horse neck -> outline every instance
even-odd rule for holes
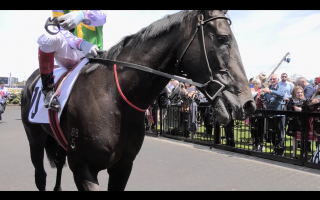
[[[170,31],[155,38],[149,39],[133,49],[132,46],[128,46],[123,49],[118,56],[116,60],[132,63],[139,64],[156,70],[160,70],[170,74],[174,74],[174,65],[177,58],[176,56],[177,46],[181,45],[182,39],[178,38],[179,31],[177,26]],[[122,68],[123,69],[118,68],[118,74],[119,84],[122,89],[124,94],[128,100],[138,107],[144,109],[148,107],[157,97],[158,95],[168,83],[170,79],[164,77],[134,69]]]

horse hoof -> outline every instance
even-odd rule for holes
[[[62,188],[60,186],[59,188],[55,187],[54,186],[54,191],[62,191]]]

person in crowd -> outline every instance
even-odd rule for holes
[[[315,92],[314,88],[308,81],[305,77],[300,77],[296,80],[296,84],[300,86],[304,89],[304,94],[305,98],[310,100]],[[311,151],[311,142],[308,141],[308,151]],[[300,143],[299,141],[298,147],[301,147]],[[310,122],[312,119],[313,118],[310,118]]]
[[[186,88],[184,83],[182,82],[179,83],[180,93],[183,94],[187,94]]]
[[[259,151],[263,151],[264,149],[263,144],[264,124],[264,118],[260,117],[250,117],[252,118],[248,118],[249,123],[247,123],[251,125],[251,127],[255,127],[256,128],[251,128],[251,134],[253,141],[253,150]],[[257,92],[257,95],[255,96],[256,106],[257,109],[263,109],[264,107],[263,103],[261,100],[260,93],[261,83],[260,79],[254,79],[253,82],[254,87],[252,88],[251,89],[252,92]]]
[[[283,90],[279,90],[278,80],[279,82],[279,80],[276,74],[272,74],[270,78],[270,83],[272,84],[268,87],[270,88],[265,88],[260,90],[261,96],[266,107],[266,109],[271,110],[282,110],[282,108],[281,103],[285,94]],[[275,115],[272,120],[275,120],[272,135],[272,142],[274,147],[274,151],[271,154],[283,156],[284,148],[284,141],[285,117],[280,115]],[[269,119],[268,123],[271,124],[271,119]]]
[[[308,142],[308,150],[310,153],[311,149],[311,142],[318,141],[319,144],[320,138],[320,137],[317,137],[317,135],[320,135],[320,125],[319,118],[317,117],[309,117],[309,123]],[[320,82],[319,84],[317,80],[317,90],[315,90],[315,92],[312,96],[308,105],[309,107],[309,111],[314,112],[320,112],[320,86],[319,88]]]
[[[314,81],[315,86],[314,87],[314,91],[316,91],[317,90],[319,86],[318,85],[320,82],[320,77],[316,77]]]
[[[179,82],[177,80],[173,80],[172,83],[174,87],[173,87],[170,95],[169,96],[170,106],[169,106],[167,111],[168,121],[168,126],[171,128],[173,128],[175,134],[179,134],[182,132],[184,133],[183,129],[185,129],[184,123],[183,116],[181,116],[180,112],[176,112],[178,106],[179,109],[182,101],[182,99],[181,95],[183,95],[179,86]]]
[[[146,132],[151,133],[152,133],[151,127],[154,122],[152,116],[152,114],[151,107],[149,106],[145,113],[145,121],[147,122],[146,125]]]
[[[179,86],[179,82],[177,80],[173,80],[173,86],[174,86],[171,92],[171,96],[170,94],[169,98],[171,105],[180,105],[181,103],[181,88]]]
[[[176,80],[172,79],[171,79],[168,84],[167,86],[169,90],[169,92],[170,94],[175,86],[174,85],[174,81]]]
[[[318,87],[314,94],[312,96],[310,100],[311,101],[309,105],[309,106],[313,106],[320,103],[320,82],[317,82]]]
[[[9,94],[8,90],[5,86],[4,88],[5,84],[3,81],[0,81],[0,123],[4,122],[2,120],[2,114],[4,113],[6,105],[6,100]]]
[[[57,17],[58,21],[62,22],[60,32],[54,35],[47,33],[42,34],[37,41],[39,45],[38,50],[39,70],[40,70],[42,85],[42,92],[44,95],[44,106],[55,111],[60,111],[60,104],[57,97],[54,94],[54,80],[53,76],[54,58],[58,65],[67,69],[79,63],[82,58],[87,57],[95,57],[97,54],[97,50],[103,49],[103,40],[102,35],[103,26],[106,22],[106,13],[102,11],[97,11],[83,10],[79,11],[71,10],[53,10],[53,17]]]
[[[198,129],[197,120],[197,105],[195,101],[196,88],[188,83],[185,83],[185,90],[187,95],[190,100],[189,111],[189,118],[188,131],[191,132],[190,138],[193,139],[195,136],[196,138],[196,133]]]
[[[171,89],[169,89],[170,83],[170,81],[166,86],[168,93],[169,96],[171,93]]]
[[[287,98],[284,108],[285,111],[292,111],[301,112],[304,106],[309,104],[309,100],[304,97],[303,87],[299,86],[295,86],[292,90],[291,96],[288,100]],[[291,118],[289,117],[286,124],[288,124],[287,131],[287,135],[292,136],[293,138],[293,158],[297,159],[296,154],[297,146],[298,148],[297,141],[302,139],[301,138],[301,119],[299,118]]]
[[[282,103],[281,101],[282,107],[283,108],[287,99],[288,101],[291,96],[291,93],[294,86],[295,85],[287,81],[288,75],[286,73],[282,73],[281,76],[281,81],[278,82],[279,87],[279,91],[280,90],[284,91],[285,96],[284,97]]]
[[[314,89],[311,84],[309,84],[308,80],[304,77],[299,77],[296,81],[297,85],[301,86],[304,90],[304,95],[306,99],[311,99],[311,98],[313,95],[315,91],[314,90]]]
[[[256,97],[255,95],[256,107],[258,109],[263,109],[263,101],[262,103],[260,95],[261,93],[260,91],[261,87],[261,83],[260,79],[254,79],[253,82],[254,87],[252,88],[251,89],[252,92],[257,92]]]
[[[294,86],[295,85],[288,81],[287,82],[288,76],[286,73],[282,73],[281,76],[281,81],[277,84],[280,86],[280,90],[281,89],[285,92],[284,101],[289,99],[291,96],[292,90]]]
[[[168,130],[168,121],[166,117],[167,115],[167,107],[169,102],[168,99],[169,95],[169,91],[168,87],[165,87],[160,93],[157,99],[158,101],[159,108],[161,109],[161,115],[160,119],[164,119],[162,120],[162,124],[164,128],[164,132],[167,132]]]
[[[316,135],[317,141],[317,148],[315,152],[313,154],[311,158],[311,162],[315,163],[319,163],[320,157],[320,118],[318,117],[316,117],[312,119],[312,126],[314,135]],[[316,82],[318,86],[317,89],[311,99],[311,101],[309,105],[310,106],[310,110],[314,112],[320,112],[320,83],[319,79],[320,79],[319,77]]]
[[[260,73],[257,77],[256,75],[256,79],[259,79],[261,82],[261,87],[260,88],[262,89],[268,87],[267,79],[266,78],[266,74],[262,72],[263,73]]]
[[[253,83],[252,82],[254,78],[252,78],[254,77],[250,78],[248,82],[249,82],[250,89],[251,88],[253,88]]]
[[[256,79],[258,78],[254,79],[253,78],[252,85],[253,83],[253,88],[251,88],[252,94],[256,102],[257,99],[257,97],[258,95],[260,99],[260,93],[261,83],[260,79]],[[249,117],[245,120],[245,124],[248,125],[249,123]]]

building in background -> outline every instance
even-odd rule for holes
[[[9,87],[11,85],[12,87],[14,83],[15,85],[18,81],[18,78],[14,77],[9,78],[11,77],[0,77],[0,81],[4,81],[5,85],[5,87]],[[12,84],[9,84],[9,80],[10,82]]]
[[[6,87],[10,86],[9,85],[9,77],[0,77],[0,81],[3,81],[4,82]]]
[[[18,78],[14,77],[9,78],[11,79],[10,83],[11,81],[11,85],[14,84],[16,84],[18,82]]]

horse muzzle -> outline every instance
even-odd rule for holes
[[[240,95],[242,94],[236,95],[228,91],[223,91],[222,93],[223,95],[231,106],[231,107],[233,111],[233,118],[237,120],[244,120],[246,116],[247,115],[255,111],[256,110],[256,106],[254,101],[252,97],[245,98],[247,97]]]

